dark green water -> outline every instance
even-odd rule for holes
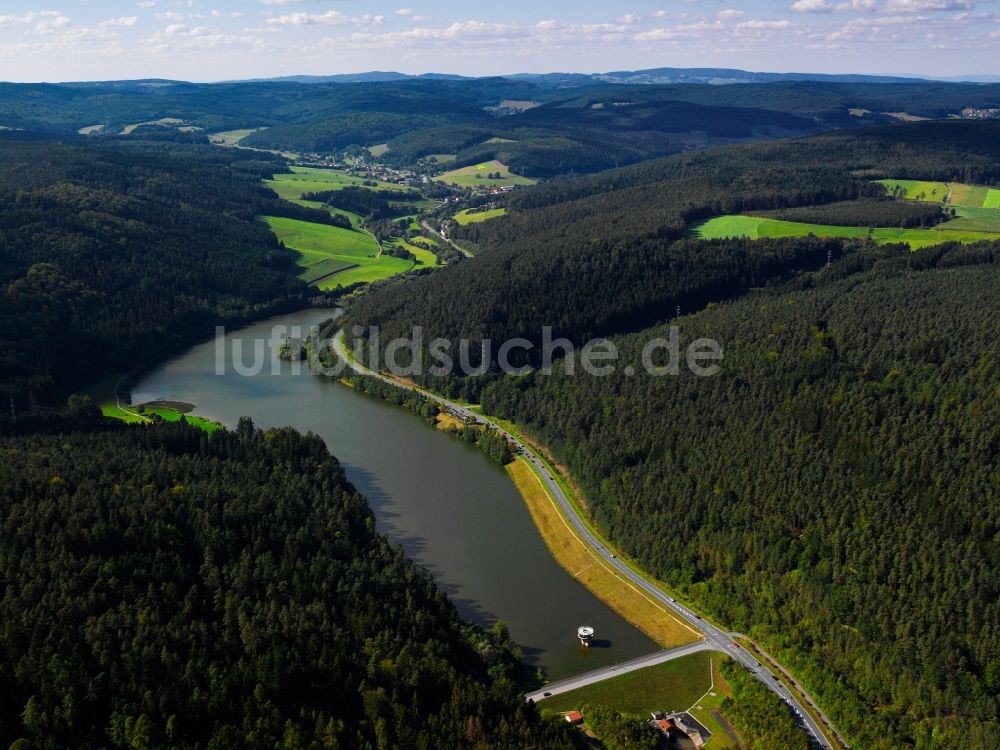
[[[265,321],[226,336],[225,374],[216,374],[218,345],[213,341],[196,347],[145,376],[133,389],[133,404],[162,398],[196,404],[196,412],[233,427],[240,416],[249,415],[259,427],[289,426],[319,434],[346,469],[349,478],[369,500],[381,532],[404,547],[411,558],[428,568],[465,616],[487,626],[502,618],[530,663],[545,668],[550,679],[560,678],[655,651],[658,646],[600,602],[555,563],[534,527],[523,501],[504,471],[474,447],[441,433],[408,411],[365,397],[331,380],[311,375],[304,366],[296,375],[292,365],[274,356],[283,333],[273,334],[275,326],[309,326],[331,317],[331,311],[310,310]],[[233,366],[233,347],[239,341],[246,367],[253,363],[255,345],[262,349],[264,369],[255,375],[239,375]],[[575,628],[586,623],[596,628],[597,647],[588,650],[579,647]]]

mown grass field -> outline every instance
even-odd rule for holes
[[[901,186],[905,190],[903,197],[909,200],[943,202],[949,194],[949,187],[945,182],[927,181],[886,179],[877,181],[889,188],[890,193]]]
[[[512,175],[507,166],[496,160],[480,164],[461,168],[447,172],[435,178],[436,180],[450,185],[455,184],[464,187],[495,187],[516,185],[535,185],[535,180],[517,175]],[[488,179],[486,175],[500,172],[501,179]]]
[[[369,282],[386,278],[413,268],[411,261],[379,253],[378,245],[372,236],[361,230],[351,230],[281,217],[266,216],[261,218],[287,247],[296,254],[296,262],[302,270],[300,277],[324,290],[361,282]]]
[[[618,711],[647,717],[652,710],[686,711],[708,692],[712,684],[712,662],[726,657],[720,653],[704,651],[689,655],[666,663],[629,673],[592,685],[542,700],[538,705],[543,714],[557,714],[579,709],[585,703],[605,705]]]
[[[698,640],[696,633],[672,614],[665,606],[650,597],[629,581],[578,537],[561,513],[532,467],[524,458],[519,457],[506,467],[509,475],[521,494],[544,541],[556,560],[562,567],[606,604],[665,648],[682,645]]]
[[[904,197],[909,200],[944,203],[947,199],[947,206],[954,207],[976,209],[1000,209],[1000,190],[983,186],[960,183],[951,183],[905,180],[880,180],[891,192],[897,187],[903,187],[905,191]]]
[[[483,222],[488,220],[506,215],[506,208],[498,208],[485,211],[478,211],[471,209],[467,209],[455,214],[452,218],[460,225],[465,225]]]
[[[988,219],[981,219],[976,223],[960,219],[929,229],[878,228],[870,231],[867,227],[851,227],[811,224],[737,215],[730,215],[709,220],[693,228],[693,235],[701,239],[719,239],[745,237],[750,239],[817,236],[822,237],[865,238],[870,236],[876,244],[906,243],[914,250],[952,241],[967,243],[1000,239],[1000,225],[996,225],[996,232],[986,229],[992,225]]]
[[[219,145],[234,146],[238,144],[240,140],[265,128],[246,128],[236,130],[213,133],[208,136],[211,141]]]
[[[300,201],[304,193],[336,190],[350,185],[363,186],[367,180],[338,170],[307,167],[292,167],[290,173],[275,174],[273,180],[265,180],[265,184],[272,188],[281,198],[295,202]],[[409,190],[406,186],[377,181],[374,189]]]

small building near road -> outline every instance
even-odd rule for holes
[[[578,711],[572,711],[564,715],[565,719],[569,724],[573,725],[577,725],[583,723],[583,715]]]
[[[696,748],[702,748],[712,736],[711,732],[687,712],[670,713],[659,711],[652,713],[652,719],[650,724],[668,738],[674,738],[679,734],[688,738]]]

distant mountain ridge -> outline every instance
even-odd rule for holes
[[[486,76],[482,78],[503,78],[528,81],[540,85],[554,87],[571,87],[602,83],[625,84],[670,84],[685,83],[722,85],[744,83],[765,83],[787,81],[817,81],[839,83],[886,83],[927,82],[927,78],[849,74],[789,73],[754,72],[727,68],[675,68],[664,67],[632,71],[616,71],[604,73],[522,73],[499,76]],[[299,75],[249,80],[240,82],[342,83],[364,83],[401,81],[413,79],[436,80],[465,80],[475,77],[450,74],[432,73],[413,75],[390,71],[372,71],[353,74],[319,75]]]

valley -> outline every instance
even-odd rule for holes
[[[662,71],[493,77],[405,76],[199,83],[159,80],[0,86],[0,274],[0,684],[0,744],[21,750],[460,747],[505,750],[647,750],[655,747],[993,750],[1000,742],[1000,690],[997,322],[1000,311],[1000,124],[991,118],[998,85],[746,74]],[[307,11],[273,16],[274,38],[310,23]],[[712,369],[691,366],[691,351],[712,344]],[[592,347],[613,350],[600,374],[587,366]],[[305,341],[314,324],[330,338]]]

